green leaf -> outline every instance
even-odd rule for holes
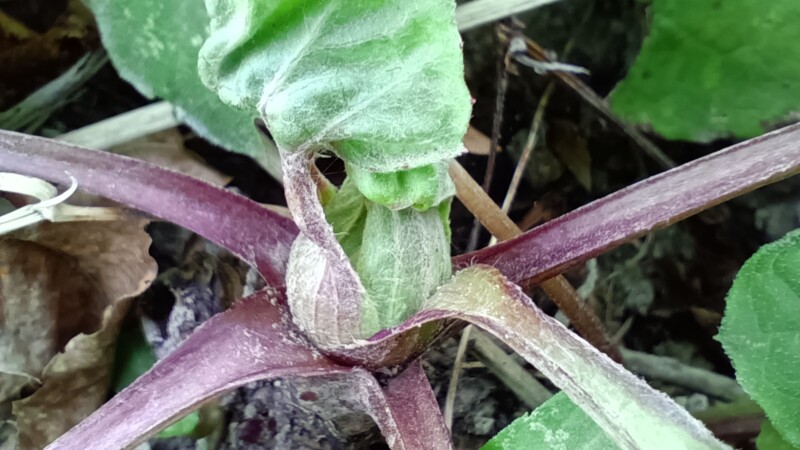
[[[132,84],[146,96],[163,98],[178,106],[180,119],[188,124],[199,134],[214,143],[235,152],[253,157],[274,176],[280,180],[280,165],[277,152],[265,146],[253,125],[254,111],[235,110],[221,101],[217,95],[202,84],[197,71],[199,49],[206,38],[209,21],[201,0],[84,0],[94,13],[100,30],[103,43],[120,75]]]
[[[363,234],[367,216],[367,199],[360,193],[350,177],[348,177],[337,192],[324,204],[324,210],[327,221],[333,226],[334,233],[353,267],[357,266],[363,239]]]
[[[409,169],[446,160],[461,153],[471,109],[470,95],[465,85],[460,38],[454,19],[455,3],[451,0],[385,0],[363,1],[325,0],[206,0],[207,8],[212,19],[211,34],[200,52],[200,74],[206,84],[216,90],[224,101],[243,108],[258,109],[279,146],[290,152],[331,150],[350,164],[367,171],[383,173]]]
[[[357,167],[351,166],[347,168],[348,176],[352,178],[361,193],[369,200],[394,210],[411,207],[423,211],[439,204],[446,199],[452,197],[455,193],[455,187],[448,173],[448,162],[443,162],[390,173],[375,173],[361,170]]]
[[[127,325],[122,330],[117,340],[112,386],[115,392],[119,392],[132,383],[137,378],[151,368],[155,363],[157,359],[154,353],[139,329],[135,326]]]
[[[787,441],[796,446],[800,446],[800,389],[800,230],[796,230],[778,241],[761,247],[744,265],[738,274],[728,295],[726,309],[718,339],[731,359],[736,370],[737,379],[747,393],[761,405],[775,427]]]
[[[651,126],[665,138],[704,141],[730,136],[745,138],[760,135],[773,124],[800,110],[800,15],[800,2],[793,0],[778,0],[763,2],[748,0],[654,0],[652,7],[652,26],[636,62],[611,96],[611,108],[625,120]]]
[[[162,438],[185,436],[191,436],[195,435],[195,432],[200,424],[200,416],[199,411],[195,410],[190,413],[178,421],[158,433],[157,437]]]
[[[450,242],[438,208],[432,208],[422,212],[411,208],[395,211],[369,201],[360,256],[354,266],[367,292],[365,309],[377,311],[378,324],[363,324],[364,330],[369,334],[398,325],[418,310],[435,289],[451,277]],[[441,204],[446,207],[450,202],[446,201]]]
[[[798,450],[800,447],[796,447],[788,443],[777,431],[768,419],[765,419],[762,425],[761,431],[756,442],[756,447],[760,450]]]
[[[336,236],[363,284],[367,294],[362,301],[362,328],[365,336],[397,325],[417,311],[434,290],[451,276],[449,228],[446,219],[449,212],[450,201],[442,201],[439,207],[421,211],[411,208],[392,210],[368,200],[356,188],[352,179],[348,177],[339,191],[325,206],[326,219],[331,223]]]
[[[558,393],[531,413],[518,418],[489,441],[481,450],[550,450],[559,449],[577,450],[614,449],[618,447],[595,422],[578,407],[563,393]]]

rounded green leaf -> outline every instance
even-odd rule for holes
[[[197,133],[216,144],[234,152],[246,154],[260,162],[273,176],[280,178],[280,166],[277,151],[265,147],[253,124],[257,112],[234,109],[222,102],[215,93],[204,86],[200,80],[197,68],[198,52],[207,35],[209,20],[201,0],[84,0],[94,13],[100,30],[104,46],[119,74],[148,97],[159,97],[169,101],[179,108],[180,119],[192,127]]]
[[[761,405],[775,428],[791,445],[800,446],[800,359],[800,230],[789,234],[779,241],[761,247],[756,254],[747,261],[737,276],[728,295],[726,309],[718,339],[731,359],[736,370],[738,381],[753,399]]]
[[[212,20],[211,34],[200,52],[200,73],[206,85],[216,90],[223,100],[238,107],[258,109],[279,146],[291,152],[331,150],[351,164],[367,171],[384,173],[413,168],[446,160],[460,153],[471,110],[471,98],[464,82],[461,43],[454,19],[455,3],[451,0],[419,0],[412,2],[397,0],[354,1],[334,0],[205,0]]]
[[[611,96],[610,102],[613,110],[625,120],[649,126],[666,138],[705,141],[732,136],[743,138],[756,136],[800,109],[800,14],[800,2],[793,0],[756,1],[750,0],[653,0],[651,28],[636,62]]]

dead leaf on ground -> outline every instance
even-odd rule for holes
[[[46,223],[4,236],[0,241],[0,399],[5,410],[11,401],[21,449],[40,449],[80,421],[103,403],[107,393],[116,335],[132,297],[142,292],[156,276],[156,265],[148,253],[150,238],[143,230],[145,221],[120,222],[75,222],[55,224]],[[38,387],[37,391],[23,400],[17,400],[29,389]]]
[[[472,126],[470,126],[467,131],[462,142],[470,154],[487,156],[491,150],[491,139],[486,135]],[[499,147],[497,151],[502,151]]]
[[[171,169],[217,185],[223,186],[231,181],[232,177],[222,173],[212,167],[196,153],[184,146],[184,136],[175,128],[152,134],[112,148],[111,152],[144,160],[165,168]]]

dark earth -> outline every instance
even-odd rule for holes
[[[737,199],[620,248],[569,271],[566,277],[577,287],[586,285],[588,299],[609,333],[625,348],[674,358],[686,364],[733,377],[733,368],[714,337],[723,312],[725,295],[742,263],[761,245],[800,225],[800,180],[789,180]],[[663,170],[630,137],[570,89],[558,82],[545,110],[543,132],[508,215],[527,229]],[[365,417],[355,416],[335,405],[308,407],[317,396],[301,384],[285,380],[252,384],[224,398],[219,406],[203,411],[219,423],[211,439],[175,438],[150,440],[150,449],[201,449],[218,440],[221,448],[385,448],[377,431]],[[168,351],[205,319],[227,307],[236,297],[257,287],[259,282],[240,262],[201,239],[172,225],[155,223],[148,228],[154,240],[151,252],[159,263],[160,279],[139,299],[129,322],[143,320],[157,355]],[[564,61],[587,68],[592,74],[581,78],[601,96],[607,96],[630,67],[648,30],[647,4],[632,0],[571,0],[516,17],[525,34],[561,59],[565,46],[572,46]],[[494,26],[487,25],[463,35],[467,82],[476,101],[471,125],[490,137],[494,121],[502,119],[499,148],[490,194],[500,204],[503,200],[542,92],[554,78],[514,64],[509,68],[506,102],[497,110],[498,63],[505,51]],[[461,371],[454,411],[453,432],[457,448],[476,449],[529,408],[487,368],[472,364]],[[117,75],[108,63],[73,94],[67,103],[28,132],[54,136],[150,103]],[[280,185],[248,158],[218,149],[182,127],[186,145],[214,168],[233,178],[228,186],[262,203],[285,204]],[[96,35],[59,41],[59,58],[43,58],[33,79],[23,70],[0,64],[0,81],[12,88],[0,98],[2,110],[22,99],[32,89],[57,76],[88,50],[100,45]],[[48,30],[67,1],[0,1],[1,9],[36,30]],[[424,356],[425,368],[443,407],[459,340],[454,336]],[[693,160],[731,144],[730,140],[701,144],[664,140],[648,135],[661,150],[678,163]],[[453,255],[467,251],[474,217],[455,200],[452,215]],[[695,413],[721,400],[656,380],[649,380]],[[741,447],[750,447],[759,428],[740,423],[734,413],[718,435]],[[467,154],[458,159],[480,184],[487,169],[487,155]],[[343,168],[335,159],[320,160],[320,168],[335,182],[342,182]],[[556,314],[556,307],[534,287],[530,293],[547,313]],[[466,362],[482,361],[483,356],[469,349]],[[478,246],[488,245],[490,236],[484,229],[479,236]],[[579,163],[568,166],[564,161],[571,150]],[[516,361],[533,375],[538,373],[518,357]],[[23,66],[23,59],[8,59],[12,63]]]

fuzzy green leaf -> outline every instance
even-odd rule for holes
[[[349,177],[339,191],[325,207],[326,218],[332,225],[337,238],[359,276],[361,282],[366,290],[362,305],[362,328],[366,336],[397,325],[414,313],[436,288],[450,278],[451,273],[449,229],[446,218],[449,213],[450,200],[441,202],[439,207],[421,211],[411,208],[392,210],[368,200],[355,188],[355,184]]]
[[[800,446],[800,404],[797,400],[800,396],[800,230],[789,234],[779,241],[763,246],[746,262],[737,276],[728,294],[726,310],[718,337],[732,361],[737,373],[737,380],[753,399],[761,405],[774,426],[787,441],[796,446]]]
[[[781,436],[768,419],[765,419],[762,424],[761,431],[756,442],[756,446],[758,450],[796,450],[800,447],[796,447],[790,444]]]
[[[375,173],[361,170],[354,166],[349,166],[347,172],[363,195],[370,200],[394,210],[412,207],[420,211],[424,211],[455,195],[455,187],[448,173],[448,162],[443,162],[390,173]]]
[[[340,188],[325,205],[324,210],[327,221],[331,224],[338,241],[354,267],[357,266],[367,217],[367,200],[358,190],[349,176]]]
[[[800,109],[800,16],[800,2],[793,0],[779,0],[764,2],[748,0],[654,0],[652,8],[652,27],[639,56],[624,81],[620,83],[611,97],[611,108],[624,119],[651,127],[666,138],[706,141],[721,137],[733,136],[743,138],[756,136]]]
[[[216,94],[205,87],[200,80],[197,68],[198,52],[207,35],[209,20],[201,0],[84,0],[94,13],[100,30],[103,43],[120,75],[148,97],[158,97],[170,101],[179,108],[180,119],[192,127],[198,134],[229,150],[251,156],[261,164],[275,177],[280,177],[280,167],[277,151],[265,147],[253,124],[256,111],[243,111],[232,108],[221,101]]]
[[[558,393],[531,413],[518,418],[489,441],[481,450],[540,450],[563,449],[576,450],[613,449],[618,448],[614,442],[610,440],[604,431],[563,393]]]
[[[413,168],[446,160],[460,153],[471,110],[471,100],[464,81],[461,43],[454,19],[455,3],[451,0],[385,0],[363,1],[325,0],[205,0],[212,19],[211,34],[200,52],[200,73],[204,82],[230,104],[259,111],[279,146],[290,152],[331,150],[351,164],[368,171],[384,173]]]

